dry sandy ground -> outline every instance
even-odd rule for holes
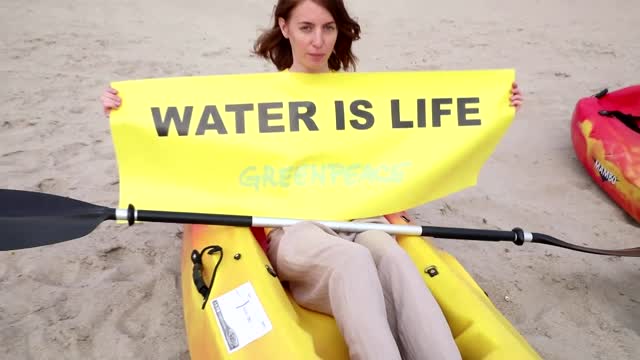
[[[515,67],[527,103],[481,174],[478,186],[410,211],[426,224],[510,229],[515,226],[559,236],[569,241],[610,248],[638,246],[640,231],[587,177],[574,156],[568,127],[575,101],[604,87],[615,88],[638,83],[640,73],[639,8],[636,0],[598,1],[422,1],[351,0],[347,2],[363,26],[363,39],[356,45],[361,71],[424,69],[465,69]],[[115,207],[118,196],[117,169],[107,121],[102,117],[98,97],[109,81],[140,78],[264,71],[272,67],[247,54],[258,30],[267,25],[273,2],[263,0],[164,2],[146,0],[76,1],[3,0],[0,6],[1,52],[0,187],[45,191]],[[183,322],[179,284],[179,226],[154,223],[128,228],[106,223],[85,239],[43,248],[0,254],[0,357],[8,359],[116,358],[179,359],[188,358]],[[516,247],[512,245],[438,240],[439,244],[459,258],[513,324],[546,359],[640,359],[640,261],[589,255],[538,245]]]

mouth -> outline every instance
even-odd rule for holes
[[[325,54],[319,53],[309,53],[308,55],[314,60],[318,61],[323,59],[325,56]]]

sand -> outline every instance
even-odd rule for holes
[[[409,211],[423,224],[509,229],[516,226],[553,235],[575,243],[608,248],[639,246],[640,230],[587,176],[574,156],[568,127],[576,100],[607,87],[613,89],[639,82],[638,1],[464,1],[430,2],[418,0],[375,1],[352,0],[347,3],[363,27],[363,39],[355,45],[361,71],[465,69],[514,67],[526,100],[522,110],[481,173],[477,186]],[[3,0],[0,20],[2,35],[0,117],[0,188],[44,191],[110,206],[118,205],[118,174],[108,123],[102,114],[98,96],[110,81],[155,77],[273,71],[270,65],[248,54],[258,30],[268,25],[273,2],[264,0],[165,2],[145,0],[131,2]],[[86,238],[49,247],[0,254],[0,357],[8,359],[188,359],[179,282],[180,226],[171,224],[147,224],[129,228],[106,222]],[[435,240],[459,259],[498,307],[545,359],[640,359],[640,262],[635,259],[588,255],[541,245],[519,247],[509,244]]]

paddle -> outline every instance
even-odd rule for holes
[[[130,226],[136,221],[222,225],[246,227],[279,227],[288,226],[304,220],[230,215],[142,210],[137,210],[131,205],[126,209],[117,209],[105,207],[51,194],[18,190],[0,189],[0,251],[16,250],[50,245],[82,237],[90,233],[101,223],[106,220],[127,220]],[[640,247],[617,250],[603,250],[574,245],[544,234],[526,232],[519,228],[507,231],[424,226],[328,221],[317,221],[337,231],[350,232],[361,232],[369,230],[379,230],[398,235],[416,235],[452,239],[462,239],[488,241],[511,241],[518,245],[528,242],[550,245],[587,253],[617,256],[640,257]]]

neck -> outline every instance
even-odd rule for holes
[[[289,69],[290,72],[294,72],[313,73],[326,73],[331,71],[327,63],[323,66],[315,69],[310,69],[298,63],[294,62],[290,68]]]

